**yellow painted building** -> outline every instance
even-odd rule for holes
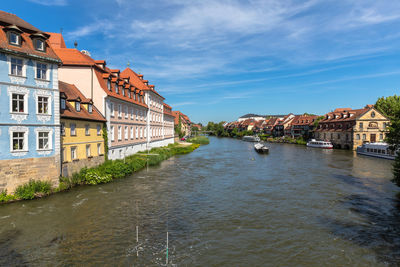
[[[104,162],[105,147],[104,146],[103,127],[106,120],[95,107],[90,99],[85,98],[81,92],[73,85],[62,82],[59,82],[60,98],[61,130],[61,145],[62,167],[62,176],[69,176],[76,172],[79,172],[82,167],[91,167],[96,166]]]

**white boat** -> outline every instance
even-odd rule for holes
[[[260,142],[260,138],[257,136],[244,136],[242,140],[244,141],[253,142]]]
[[[269,148],[263,144],[261,143],[256,143],[254,146],[255,150],[259,153],[267,153],[269,152]]]
[[[389,149],[389,144],[385,143],[381,142],[383,143],[366,143],[361,146],[357,147],[356,152],[361,155],[371,156],[376,157],[393,160],[395,159],[395,153],[393,150]]]
[[[307,147],[323,148],[326,149],[333,149],[333,146],[331,142],[327,141],[320,141],[313,139],[312,139],[308,142],[307,143]]]

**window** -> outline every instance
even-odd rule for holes
[[[138,127],[135,128],[135,134],[137,140],[138,138]]]
[[[61,109],[64,110],[66,109],[66,99],[62,98],[61,99]]]
[[[120,126],[118,126],[118,140],[122,140],[122,127]]]
[[[125,126],[124,129],[124,135],[126,141],[128,138],[128,126]]]
[[[128,91],[128,97],[131,98],[131,92],[129,88]]]
[[[23,151],[25,147],[24,148],[25,142],[24,138],[25,136],[25,132],[13,132],[12,135],[12,151]]]
[[[12,112],[24,113],[24,95],[20,94],[12,94]]]
[[[363,123],[361,121],[359,124],[359,128],[362,129],[363,127]]]
[[[363,134],[362,136],[362,140],[366,140],[366,134]]]
[[[20,34],[13,32],[9,32],[9,43],[15,45],[20,45]]]
[[[77,112],[80,112],[80,102],[76,101],[75,104],[75,108]]]
[[[138,110],[136,110],[136,120],[138,120]]]
[[[374,118],[375,116],[375,112],[373,110],[371,113],[371,117]]]
[[[65,123],[63,122],[61,122],[61,126],[60,131],[61,129],[61,135],[64,136],[65,136]]]
[[[22,70],[23,68],[23,59],[11,58],[11,74],[14,75],[19,76],[23,76]]]
[[[126,89],[122,88],[122,93],[124,97],[125,95],[125,90]]]
[[[88,104],[88,112],[91,113],[93,112],[93,109],[92,104]]]
[[[111,111],[110,115],[111,113],[111,117],[114,117],[114,113],[115,115],[114,110],[114,103],[111,102],[110,105],[110,113]]]
[[[38,99],[38,114],[46,114],[50,113],[48,111],[48,97],[43,97],[39,96]]]
[[[133,121],[134,117],[134,110],[132,107],[131,112],[131,118]]]
[[[360,134],[356,134],[356,140],[360,140]]]
[[[39,39],[35,39],[34,41],[35,47],[36,50],[41,51],[45,51],[45,44],[43,40]]]
[[[107,81],[107,87],[110,92],[111,90],[111,83],[109,79]]]
[[[125,106],[125,117],[127,120],[128,116],[128,106]]]
[[[85,125],[85,135],[88,136],[90,135],[90,125],[86,124],[88,125]]]
[[[102,154],[101,149],[101,143],[97,144],[97,151],[98,155],[101,155]]]
[[[49,139],[49,132],[38,132],[38,149],[41,150],[49,149],[50,148]]]
[[[100,136],[101,134],[101,125],[97,125],[97,135]]]
[[[89,144],[87,145],[86,146],[86,155],[87,157],[91,157],[91,145]]]
[[[144,128],[140,127],[140,138],[143,138],[143,129]]]
[[[73,136],[76,136],[76,124],[72,123],[70,124],[70,128],[71,134],[69,135]]]
[[[47,65],[46,64],[38,63],[37,64],[37,68],[36,77],[37,79],[41,79],[46,80]]]
[[[122,116],[122,107],[120,103],[118,106],[118,117],[121,118]]]
[[[119,93],[118,85],[116,82],[115,87],[115,91],[118,95]]]
[[[71,147],[71,158],[72,160],[76,160],[77,158],[77,147],[75,146],[73,147]]]
[[[382,132],[379,136],[379,140],[383,140],[383,135]]]
[[[114,131],[115,133],[114,128],[114,126],[111,126],[110,130],[111,134],[111,141],[114,141],[115,140],[115,136]]]
[[[132,126],[130,129],[130,138],[133,139],[134,139],[134,130]]]

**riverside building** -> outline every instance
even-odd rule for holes
[[[339,108],[326,114],[323,119],[319,121],[318,127],[315,131],[315,136],[317,139],[328,140],[337,148],[342,148],[355,150],[359,146],[365,143],[383,142],[386,136],[389,119],[384,116],[371,105],[368,105],[361,109]]]
[[[103,163],[105,159],[104,154],[104,148],[103,127],[106,121],[105,119],[97,109],[92,100],[85,97],[75,85],[70,84],[63,82],[59,82],[60,98],[61,130],[61,144],[62,176],[68,177],[77,172],[84,167],[93,167]]]
[[[0,192],[7,189],[10,194],[20,185],[26,183],[31,179],[36,180],[48,180],[57,186],[60,173],[60,127],[58,79],[58,66],[61,62],[49,44],[48,35],[15,15],[6,12],[0,11],[0,106],[0,165]]]

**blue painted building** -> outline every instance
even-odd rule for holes
[[[61,62],[49,45],[49,35],[39,30],[15,15],[0,10],[0,191],[5,190],[12,192],[19,185],[25,183],[31,179],[49,180],[57,185],[60,172],[60,124],[58,78],[58,66]]]

